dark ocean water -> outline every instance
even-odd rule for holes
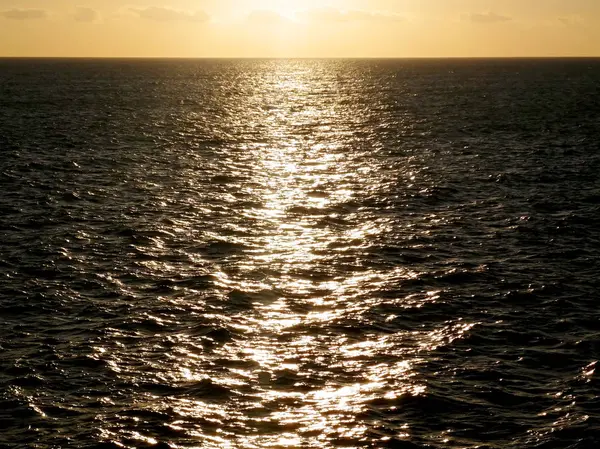
[[[600,383],[596,369],[600,352],[600,60],[246,61],[0,60],[0,448],[9,448],[435,448],[501,448],[572,449],[600,447]]]

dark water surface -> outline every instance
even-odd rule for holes
[[[0,448],[540,448],[600,448],[600,388],[596,365],[600,357],[600,60],[344,61],[220,61],[0,60]]]

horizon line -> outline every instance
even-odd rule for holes
[[[465,60],[492,60],[537,59],[600,59],[600,55],[564,55],[546,56],[542,55],[530,56],[317,56],[313,57],[307,56],[224,56],[81,56],[77,55],[65,56],[30,56],[26,55],[20,56],[0,55],[0,59],[103,59],[124,60],[129,59],[152,60],[454,60],[460,59]]]

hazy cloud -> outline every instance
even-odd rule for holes
[[[487,24],[499,23],[511,21],[512,19],[511,17],[502,15],[492,12],[488,12],[486,13],[473,13],[465,15],[464,18],[469,21],[474,23]]]
[[[579,26],[584,25],[585,21],[582,16],[576,15],[570,15],[572,16],[567,16],[559,17],[558,20],[562,25],[570,27],[573,26]]]
[[[167,7],[147,7],[145,8],[130,8],[131,11],[141,18],[151,20],[165,22],[177,21],[200,22],[206,22],[210,20],[210,16],[203,11],[185,11],[174,9]]]
[[[342,10],[334,8],[327,7],[323,8],[317,8],[300,13],[301,16],[311,21],[320,22],[351,22],[355,21],[372,22],[396,22],[404,20],[405,18],[399,14],[390,12],[382,11],[350,10]]]
[[[95,10],[91,8],[85,7],[77,7],[73,15],[74,19],[79,22],[93,22],[98,21],[100,17],[99,13]]]
[[[40,9],[12,9],[10,10],[0,11],[0,16],[1,16],[7,19],[20,20],[38,19],[42,19],[47,18],[49,14],[46,10]]]

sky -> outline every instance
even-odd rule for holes
[[[151,57],[503,57],[526,56],[600,56],[600,0],[0,0],[0,56]]]

